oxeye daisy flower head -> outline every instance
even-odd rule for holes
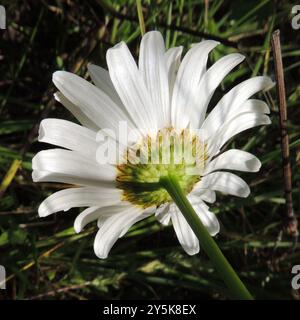
[[[33,180],[37,182],[59,182],[74,185],[67,189],[56,192],[43,201],[39,208],[39,215],[43,217],[75,207],[87,207],[77,217],[74,224],[75,231],[80,232],[88,223],[97,220],[98,230],[94,243],[95,254],[100,258],[106,258],[110,250],[119,237],[123,236],[134,223],[153,215],[164,225],[172,224],[178,239],[184,250],[191,255],[199,252],[199,241],[163,185],[164,178],[169,175],[175,176],[198,216],[211,235],[219,233],[219,222],[208,206],[216,200],[216,191],[239,197],[247,197],[250,191],[246,182],[229,171],[257,172],[262,164],[255,156],[245,151],[234,149],[221,152],[222,146],[234,136],[249,128],[270,123],[268,105],[264,102],[251,97],[258,92],[272,87],[273,83],[268,77],[260,76],[246,80],[234,87],[225,94],[207,115],[207,109],[215,90],[228,73],[244,60],[244,56],[238,53],[227,54],[207,69],[207,60],[210,53],[219,43],[210,39],[194,44],[182,58],[183,47],[174,47],[166,51],[162,34],[153,30],[142,37],[138,62],[136,63],[126,44],[122,42],[107,51],[106,57],[108,70],[90,64],[88,68],[93,84],[72,73],[60,71],[54,73],[53,81],[58,90],[54,98],[70,111],[80,124],[60,119],[45,119],[40,123],[39,141],[55,145],[59,148],[40,151],[33,159]],[[102,153],[104,142],[111,157],[107,157]],[[126,126],[127,134],[116,134]]]

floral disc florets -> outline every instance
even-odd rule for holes
[[[205,144],[197,134],[193,133],[188,129],[177,131],[173,128],[165,128],[158,131],[157,135],[148,135],[135,145],[126,150],[124,157],[123,162],[117,166],[118,172],[116,180],[117,182],[117,187],[123,190],[123,199],[140,206],[144,208],[152,206],[158,206],[171,200],[170,196],[160,183],[160,179],[171,174],[176,176],[184,192],[187,194],[191,191],[196,183],[200,181],[201,174],[207,158]]]

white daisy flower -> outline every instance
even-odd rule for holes
[[[74,74],[62,71],[54,72],[53,81],[59,91],[54,97],[69,110],[82,125],[59,119],[45,119],[40,124],[39,141],[49,143],[62,148],[40,151],[33,159],[33,181],[38,182],[59,182],[71,184],[76,186],[51,194],[40,206],[38,212],[42,218],[60,211],[66,211],[74,207],[88,207],[76,217],[74,225],[75,231],[79,232],[89,223],[97,219],[99,228],[94,243],[95,254],[100,258],[106,258],[110,250],[118,238],[123,236],[133,224],[154,214],[161,223],[165,225],[172,223],[179,241],[185,251],[191,255],[199,253],[199,241],[183,216],[165,189],[159,186],[160,179],[170,170],[176,175],[180,184],[200,219],[212,236],[219,232],[219,223],[215,215],[209,209],[207,203],[213,203],[216,198],[215,191],[240,197],[247,197],[250,191],[246,182],[228,170],[256,172],[260,169],[261,163],[255,156],[247,152],[235,149],[220,153],[221,149],[227,141],[240,132],[259,125],[270,124],[269,109],[266,102],[250,98],[259,91],[268,89],[274,85],[270,78],[263,76],[255,77],[239,84],[227,92],[207,116],[207,108],[216,88],[231,70],[244,60],[244,56],[237,53],[230,54],[220,59],[207,70],[207,61],[209,53],[219,44],[215,41],[209,40],[194,44],[181,61],[182,47],[175,47],[166,51],[162,35],[156,31],[145,33],[141,42],[138,67],[125,43],[121,42],[107,51],[107,59],[108,71],[95,65],[89,65],[88,69],[94,85]],[[96,156],[99,145],[97,141],[97,132],[101,129],[109,129],[116,133],[121,121],[125,121],[130,129],[138,128],[141,133],[123,149],[125,155],[132,145],[143,145],[147,136],[167,135],[171,132],[186,133],[195,138],[194,130],[200,128],[203,142],[202,171],[193,175],[187,174],[187,164],[141,164],[121,163],[117,165],[99,163]],[[196,139],[192,139],[192,148],[196,148]],[[156,151],[160,154],[162,148],[160,144]]]

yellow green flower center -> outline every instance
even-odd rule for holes
[[[200,181],[201,173],[207,159],[206,150],[206,146],[201,140],[199,136],[186,129],[179,132],[172,128],[165,128],[158,131],[157,135],[144,137],[140,142],[126,150],[122,163],[117,166],[118,171],[116,180],[118,188],[123,189],[123,200],[128,201],[135,205],[141,206],[145,208],[152,206],[158,206],[164,203],[171,201],[169,194],[160,184],[160,179],[165,176],[172,175],[176,177],[184,193],[186,194],[190,193],[196,183]]]

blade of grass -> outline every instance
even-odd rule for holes
[[[139,24],[142,37],[145,33],[145,24],[144,20],[143,11],[142,7],[141,0],[136,0],[136,3],[138,15]]]

